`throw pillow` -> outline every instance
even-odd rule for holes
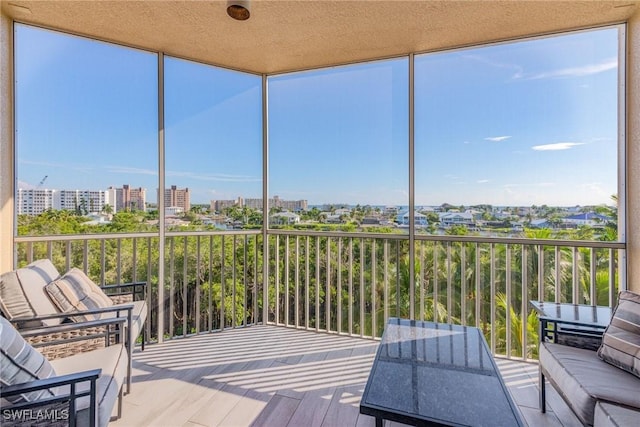
[[[47,359],[26,342],[14,327],[5,319],[0,316],[0,385],[5,386],[26,383],[38,379],[44,379],[56,376],[54,370]],[[18,395],[5,397],[10,403],[30,402],[55,395],[55,389],[44,389]]]
[[[598,356],[603,360],[613,365],[640,377],[640,295],[629,291],[622,291],[619,295],[619,302],[613,314],[612,319],[603,336],[602,343],[598,351]]]
[[[59,279],[48,284],[45,288],[52,300],[61,311],[65,313],[71,313],[79,311],[83,311],[112,306],[113,302],[81,269],[73,268]],[[81,321],[96,320],[100,319],[100,315],[87,314],[87,315],[72,316],[74,321]]]

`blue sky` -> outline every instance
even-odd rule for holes
[[[573,205],[611,203],[610,195],[617,193],[617,29],[608,29],[478,48],[415,56],[415,138],[416,204]],[[44,187],[62,189],[103,189],[124,184],[147,188],[148,201],[155,201],[158,186],[157,58],[150,53],[19,25],[16,31],[17,168],[19,188],[34,188],[47,175]],[[270,194],[286,199],[307,199],[310,204],[337,203],[384,205],[408,205],[408,59],[397,59],[269,77]],[[262,189],[261,77],[166,57],[165,67],[166,185],[190,188],[192,203],[208,203],[211,199],[260,198]]]

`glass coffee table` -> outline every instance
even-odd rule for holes
[[[360,405],[360,412],[375,417],[377,427],[382,427],[384,420],[391,420],[407,424],[426,426],[524,426],[521,416],[502,379],[481,331],[474,327],[390,318],[385,328]]]
[[[611,319],[612,309],[606,306],[596,306],[576,304],[533,301],[529,301],[530,305],[538,314],[540,323],[539,334],[541,341],[546,340],[557,343],[595,350],[600,346],[603,334]]]

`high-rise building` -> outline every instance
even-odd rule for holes
[[[188,188],[178,189],[176,185],[172,185],[171,188],[164,190],[164,202],[165,208],[170,207],[180,207],[187,213],[190,209],[190,194]]]
[[[109,190],[105,191],[99,190],[66,190],[44,189],[23,189],[19,188],[16,195],[17,214],[37,215],[49,209],[64,210],[68,210],[84,214],[101,212],[106,204],[110,203],[110,195]]]
[[[210,205],[211,209],[218,212],[227,207],[235,206],[251,208],[252,209],[263,210],[263,198],[250,198],[244,199],[240,196],[235,200],[211,200]],[[297,211],[303,211],[308,209],[308,205],[307,200],[283,200],[278,197],[280,196],[275,196],[269,200],[269,208],[277,207],[285,210],[294,212]]]
[[[103,212],[102,211],[106,203],[107,205],[108,192],[100,190],[59,190],[54,197],[54,209],[71,210],[82,214]]]
[[[18,214],[33,215],[37,215],[49,209],[56,209],[55,204],[55,198],[56,190],[46,189],[24,189],[18,188],[16,196],[16,205]]]
[[[107,191],[109,194],[109,203],[111,206],[114,213],[119,211],[128,210],[133,210],[146,211],[146,189],[141,187],[137,188],[132,188],[127,184],[125,184],[120,188],[109,187]]]
[[[286,210],[294,212],[295,211],[300,211],[307,210],[308,207],[307,200],[282,200],[277,195],[270,199],[269,200],[269,208],[277,207]]]
[[[222,212],[226,208],[236,206],[242,207],[244,201],[240,196],[235,200],[210,200],[210,210],[213,212]]]

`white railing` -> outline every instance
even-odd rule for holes
[[[269,230],[265,247],[263,231],[193,232],[167,232],[165,236],[163,301],[158,301],[160,251],[158,234],[141,233],[32,237],[15,237],[19,266],[43,256],[52,259],[60,271],[79,267],[99,283],[145,281],[150,282],[148,336],[157,338],[158,313],[164,313],[163,336],[167,338],[263,323],[371,338],[380,338],[387,317],[394,316],[472,325],[482,329],[494,353],[519,358],[537,358],[537,321],[528,306],[529,299],[613,306],[619,282],[618,271],[625,248],[623,243],[425,235],[417,235],[411,252],[409,235],[391,234],[308,232],[288,230]],[[412,267],[409,258],[412,252],[414,259]]]

